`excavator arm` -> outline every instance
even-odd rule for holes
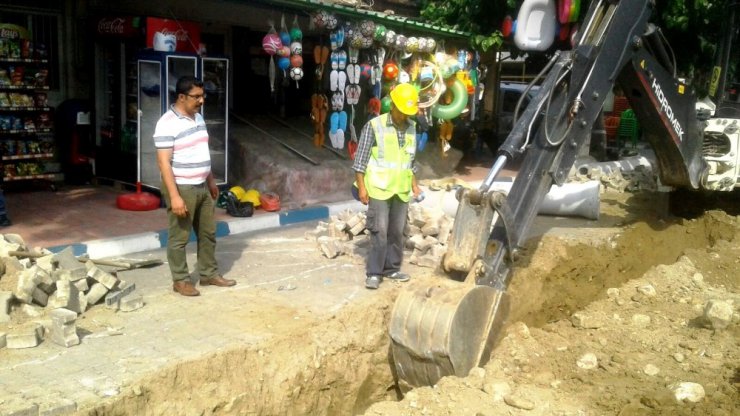
[[[440,282],[430,287],[406,291],[396,301],[390,325],[393,358],[399,379],[411,386],[431,385],[444,375],[465,376],[471,368],[484,363],[489,356],[506,315],[507,306],[506,291],[519,249],[524,244],[541,203],[553,184],[563,185],[582,147],[588,146],[592,127],[599,116],[608,93],[617,85],[625,92],[657,156],[661,182],[666,185],[698,189],[709,170],[702,156],[702,122],[697,116],[694,96],[675,78],[667,47],[654,27],[648,22],[654,7],[653,0],[596,0],[591,3],[576,44],[572,50],[557,52],[540,75],[542,80],[538,92],[518,119],[499,152],[491,171],[478,189],[459,189],[457,196],[459,202],[448,250],[443,260],[443,269],[454,275],[465,276],[463,283]],[[513,160],[521,161],[516,178],[507,194],[489,190],[500,171]]]

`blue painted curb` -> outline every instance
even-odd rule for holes
[[[325,220],[331,216],[347,210],[358,211],[363,211],[367,208],[355,200],[348,201],[310,207],[282,212],[266,213],[246,218],[236,218],[226,221],[216,221],[216,239],[247,232],[257,231],[313,221]],[[49,251],[57,253],[71,246],[75,256],[87,254],[92,258],[103,258],[163,248],[167,246],[167,230],[158,230],[133,235],[86,241],[49,247]],[[191,232],[190,241],[195,241],[195,235]]]

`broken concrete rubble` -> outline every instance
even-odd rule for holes
[[[0,348],[29,348],[38,346],[44,339],[44,327],[48,330],[54,343],[67,347],[78,345],[80,341],[75,324],[77,317],[90,307],[105,300],[106,304],[116,310],[131,311],[144,307],[143,297],[135,291],[135,285],[119,280],[115,272],[110,272],[95,265],[93,261],[81,262],[70,247],[54,254],[44,249],[28,250],[21,237],[17,235],[9,237],[0,235],[0,262],[3,266],[0,275]]]
[[[408,237],[404,248],[412,251],[409,261],[422,267],[435,268],[440,265],[443,257],[447,250],[446,244],[450,235],[454,220],[440,209],[430,209],[413,203],[408,210],[408,219],[405,233]],[[316,242],[318,248],[325,257],[332,259],[342,255],[363,259],[367,255],[369,242],[365,212],[355,212],[348,210],[331,217],[329,222],[320,222],[314,230],[306,233],[305,238]]]

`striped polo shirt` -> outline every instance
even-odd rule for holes
[[[205,182],[211,170],[210,154],[208,142],[209,138],[204,119],[200,113],[196,113],[194,120],[183,114],[178,113],[173,106],[157,122],[153,138],[156,149],[173,149],[172,168],[176,183],[184,185],[197,185]]]

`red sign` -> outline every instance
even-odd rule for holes
[[[197,53],[200,45],[200,27],[198,23],[187,21],[166,19],[147,17],[146,22],[146,48],[154,48],[155,42],[155,36],[157,39],[174,35],[176,42],[176,51]]]
[[[121,37],[126,38],[135,37],[141,34],[141,18],[129,16],[107,16],[103,17],[97,17],[92,19],[93,30],[97,35],[109,37]]]

